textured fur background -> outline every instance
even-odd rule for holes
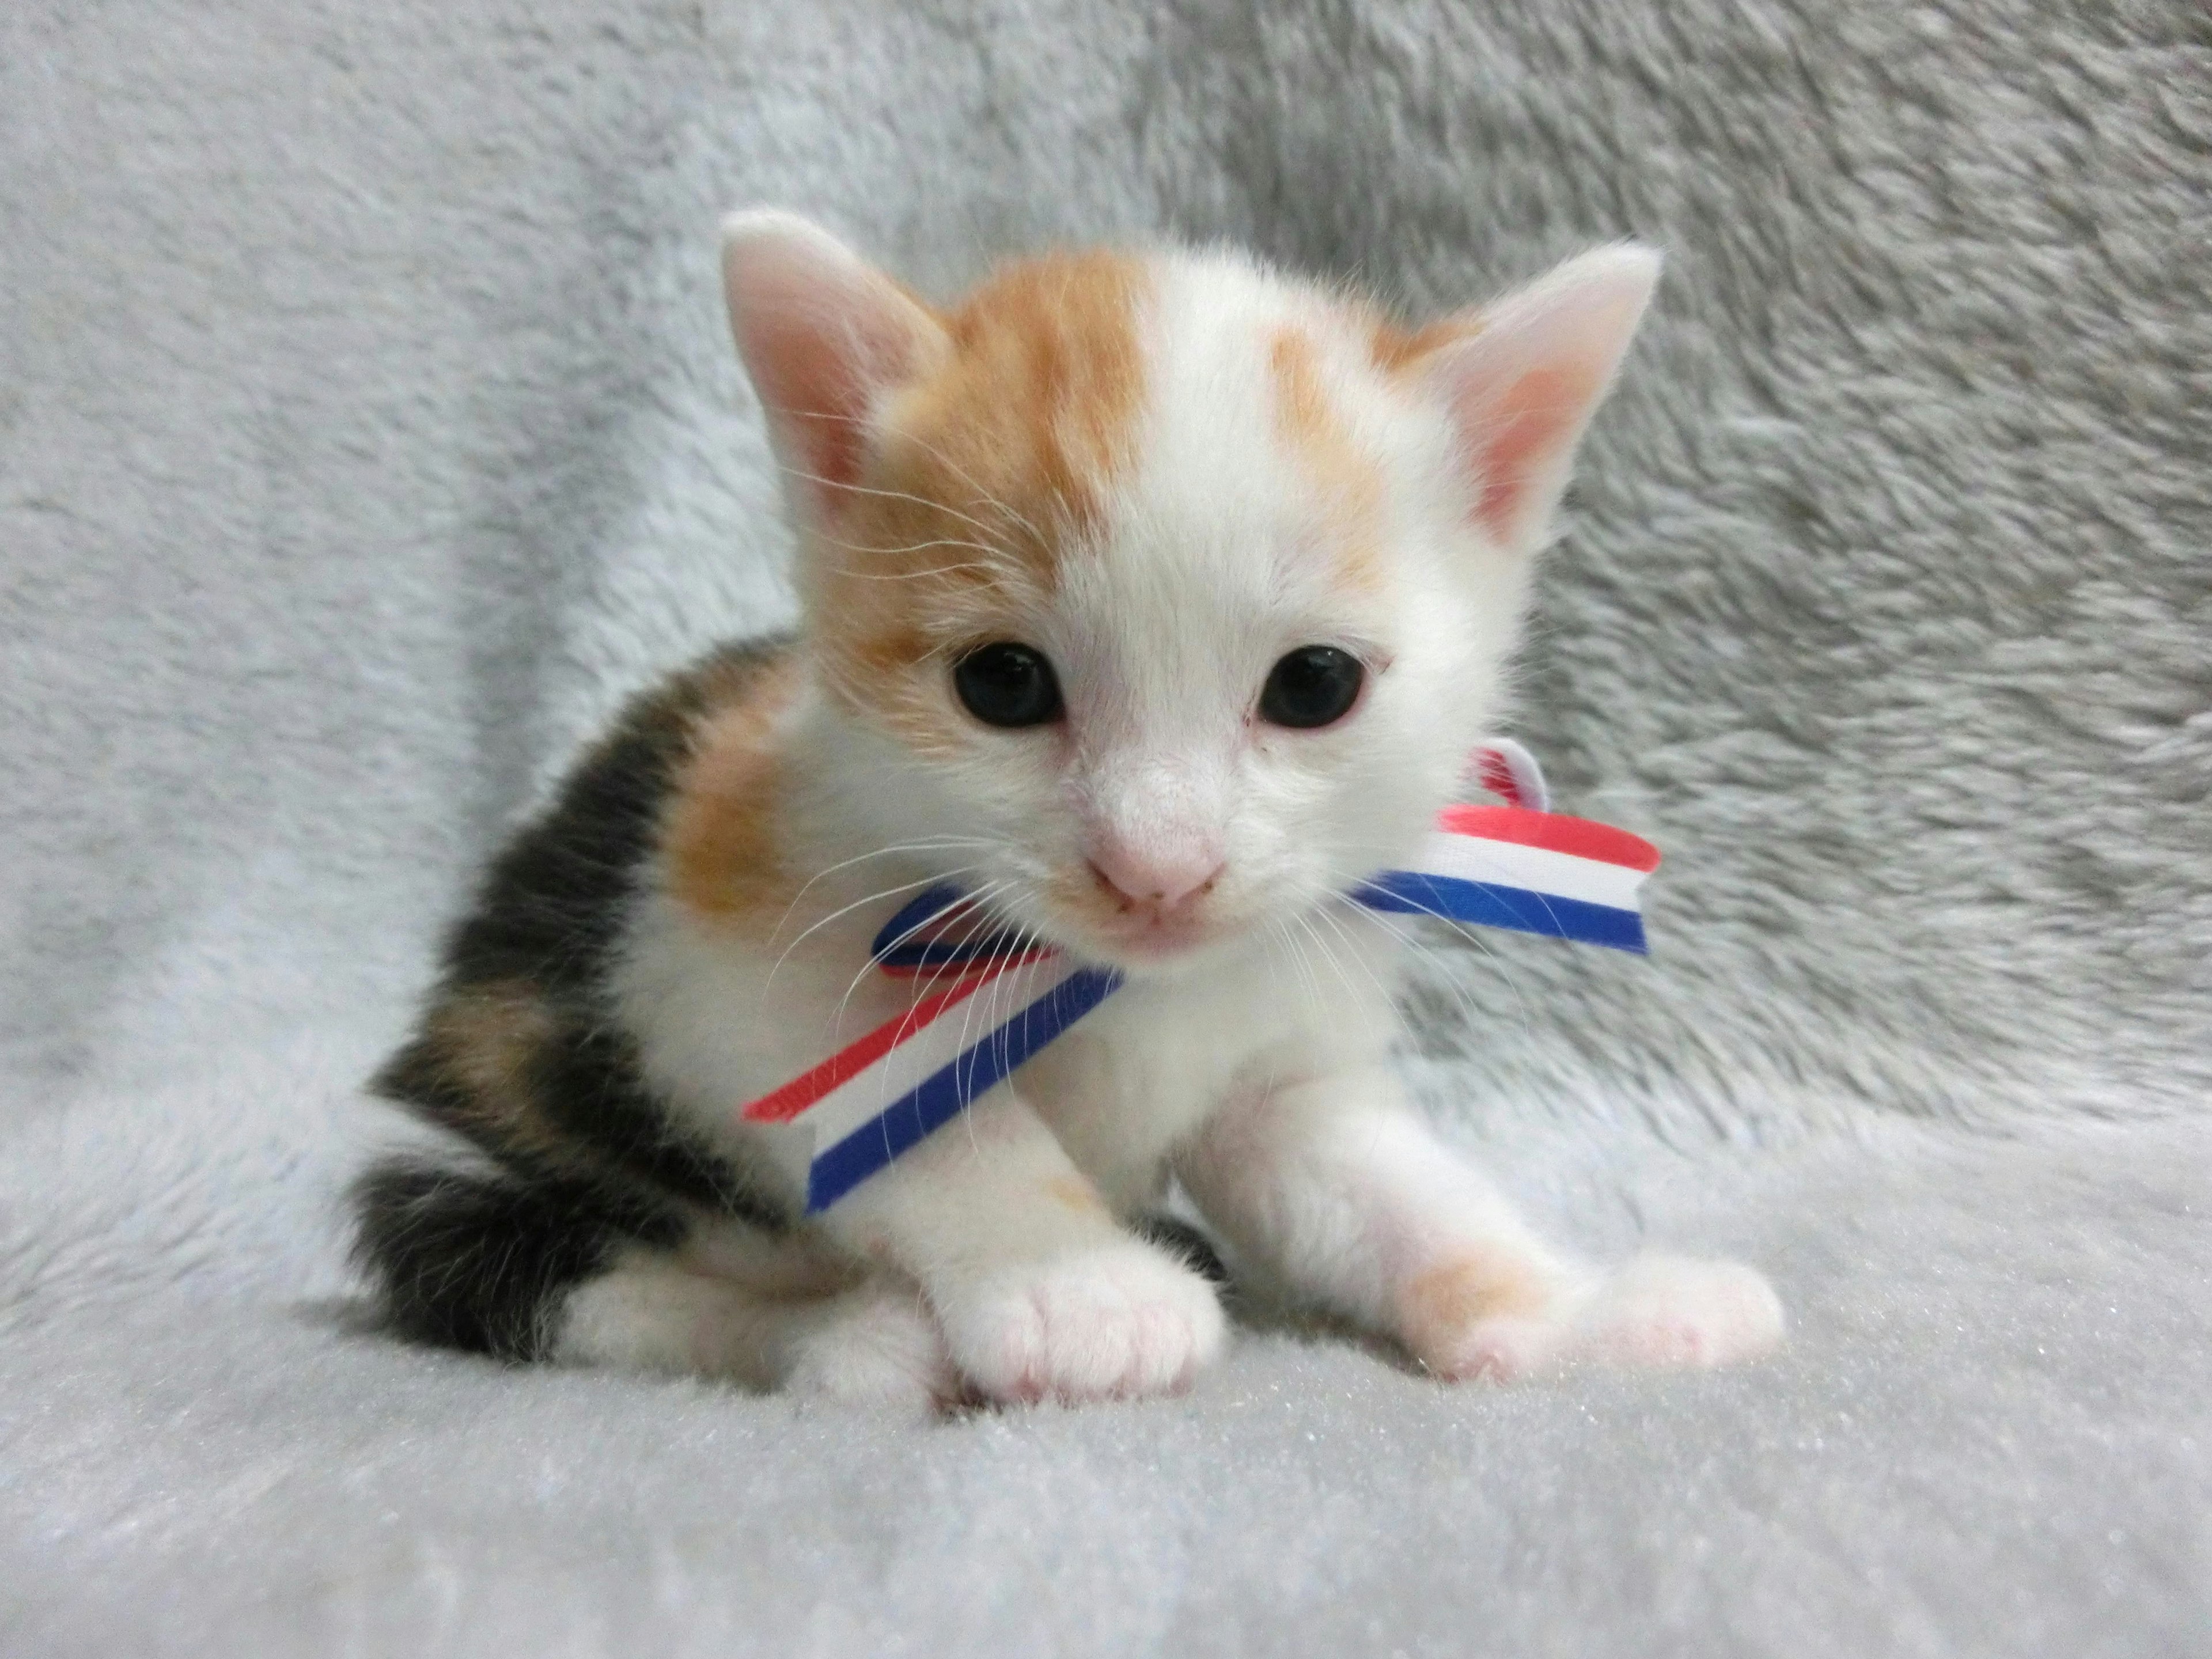
[[[2196,0],[1850,7],[1797,0],[916,4],[21,4],[0,15],[0,1644],[11,1651],[1048,1652],[2169,1652],[2212,1643],[2212,824],[2211,25]],[[1446,1393],[1349,1346],[1254,1334],[1187,1404],[896,1429],[695,1387],[495,1368],[398,1348],[356,1328],[329,1205],[379,1121],[353,1087],[397,1034],[459,885],[508,821],[618,696],[706,639],[787,614],[763,442],[722,329],[711,230],[721,208],[763,200],[816,211],[926,288],[950,293],[1000,252],[1125,234],[1231,238],[1428,311],[1482,296],[1593,240],[1640,234],[1671,252],[1661,299],[1591,447],[1526,659],[1521,725],[1567,804],[1649,832],[1667,847],[1648,964],[1502,937],[1445,957],[1417,996],[1427,1095],[1565,1234],[1596,1250],[1645,1237],[1744,1254],[1774,1271],[1797,1318],[1790,1357],[1742,1376]]]

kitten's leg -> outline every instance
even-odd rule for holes
[[[1288,1290],[1398,1338],[1428,1369],[1448,1377],[1516,1377],[1557,1362],[1584,1358],[1647,1364],[1719,1364],[1764,1352],[1780,1339],[1782,1312],[1771,1290],[1757,1273],[1738,1265],[1644,1258],[1606,1278],[1577,1269],[1540,1243],[1488,1183],[1443,1145],[1409,1107],[1392,1071],[1380,1064],[1297,1084],[1225,1106],[1177,1162],[1186,1188],[1243,1257],[1280,1278]]]
[[[414,1338],[516,1360],[550,1359],[707,1376],[852,1400],[919,1407],[953,1398],[959,1387],[935,1328],[915,1291],[880,1281],[856,1285],[851,1267],[826,1261],[799,1238],[768,1235],[738,1223],[642,1208],[618,1216],[595,1194],[483,1165],[456,1149],[444,1164],[395,1161],[375,1168],[356,1187],[357,1259],[375,1285],[386,1320]]]
[[[722,1377],[752,1387],[852,1403],[920,1410],[952,1402],[962,1391],[936,1328],[915,1290],[877,1280],[830,1294],[787,1297],[698,1273],[667,1252],[632,1248],[605,1271],[568,1292],[552,1320],[551,1357],[562,1363]]]
[[[1000,1401],[1085,1400],[1146,1395],[1180,1389],[1220,1347],[1224,1326],[1213,1287],[1179,1261],[1123,1231],[1044,1123],[1011,1088],[1003,1085],[977,1100],[963,1115],[876,1175],[827,1212],[823,1224],[858,1252],[891,1263],[921,1284],[957,1366],[986,1395]]]

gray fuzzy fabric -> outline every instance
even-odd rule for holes
[[[0,1646],[21,1654],[2177,1653],[2212,1649],[2212,827],[2211,26],[2199,0],[1850,6],[1825,0],[981,3],[150,3],[22,0],[0,14]],[[1563,804],[1650,833],[1666,848],[1648,963],[1504,937],[1445,957],[1415,992],[1424,1093],[1559,1232],[1593,1252],[1654,1241],[1742,1254],[1774,1272],[1796,1317],[1789,1355],[1741,1375],[1445,1391],[1340,1339],[1253,1332],[1187,1402],[902,1427],[694,1386],[497,1367],[401,1347],[361,1327],[331,1206],[381,1121],[356,1083],[400,1030],[437,931],[477,862],[618,696],[708,639],[788,615],[764,444],[721,327],[712,234],[721,209],[760,201],[817,212],[926,288],[951,292],[997,255],[1061,239],[1225,237],[1426,310],[1476,299],[1590,241],[1638,234],[1672,255],[1654,317],[1594,438],[1525,661],[1519,731],[1549,763]]]

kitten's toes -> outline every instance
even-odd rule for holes
[[[916,1293],[888,1288],[859,1291],[836,1299],[794,1341],[783,1387],[794,1396],[921,1414],[956,1403],[963,1393],[962,1383],[935,1322]]]
[[[1521,1381],[1548,1368],[1559,1361],[1566,1344],[1567,1328],[1558,1320],[1506,1316],[1481,1320],[1456,1334],[1450,1341],[1419,1356],[1427,1370],[1449,1381],[1478,1381],[1504,1383]]]
[[[1565,1345],[1577,1291],[1562,1274],[1507,1250],[1474,1253],[1449,1258],[1410,1280],[1399,1295],[1398,1329],[1407,1346],[1429,1372],[1447,1380],[1506,1382],[1521,1380],[1556,1363]]]
[[[1069,1402],[1146,1396],[1179,1391],[1219,1352],[1225,1324],[1212,1285],[1151,1246],[1127,1240],[1055,1261],[1006,1268],[936,1293],[938,1315],[955,1360],[970,1381],[991,1400],[1021,1402],[1049,1399]]]
[[[1742,1264],[1650,1255],[1631,1261],[1609,1277],[1577,1322],[1573,1345],[1574,1357],[1611,1364],[1641,1367],[1714,1367],[1753,1359],[1772,1351],[1782,1340],[1785,1322],[1778,1296],[1763,1276]]]

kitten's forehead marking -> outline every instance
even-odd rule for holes
[[[1047,601],[1059,586],[1063,560],[1092,539],[1134,452],[1134,427],[1146,380],[1140,323],[1151,283],[1147,265],[1127,255],[1095,252],[1044,256],[1005,268],[942,319],[951,349],[933,371],[891,396],[881,414],[883,442],[878,462],[821,551],[822,586],[811,606],[836,693],[886,718],[922,751],[940,751],[955,740],[959,720],[930,687],[933,659],[959,635],[989,630],[1011,600]]]
[[[1382,586],[1384,570],[1380,538],[1385,487],[1383,474],[1375,458],[1360,448],[1325,381],[1321,344],[1307,328],[1286,323],[1270,331],[1268,349],[1274,433],[1319,500],[1334,564],[1340,579],[1354,588],[1370,591]]]
[[[909,489],[947,503],[972,501],[1047,587],[1066,546],[1097,528],[1112,489],[1133,460],[1136,418],[1146,384],[1140,318],[1151,284],[1147,265],[1129,255],[1093,252],[1047,256],[1006,267],[945,319],[953,349],[944,368],[907,392],[894,410],[894,427],[913,439],[899,459]]]
[[[1313,626],[1349,602],[1371,620],[1390,586],[1396,508],[1389,467],[1402,451],[1401,398],[1374,354],[1369,312],[1308,283],[1280,276],[1235,253],[1170,255],[1158,265],[1158,295],[1146,339],[1154,356],[1138,457],[1124,504],[1138,532],[1132,551],[1180,552],[1218,593],[1221,619],[1260,637],[1302,609]]]
[[[1407,330],[1385,319],[1377,319],[1370,325],[1370,353],[1376,367],[1394,377],[1413,371],[1443,347],[1480,331],[1480,319],[1462,314],[1449,316],[1415,330]]]

